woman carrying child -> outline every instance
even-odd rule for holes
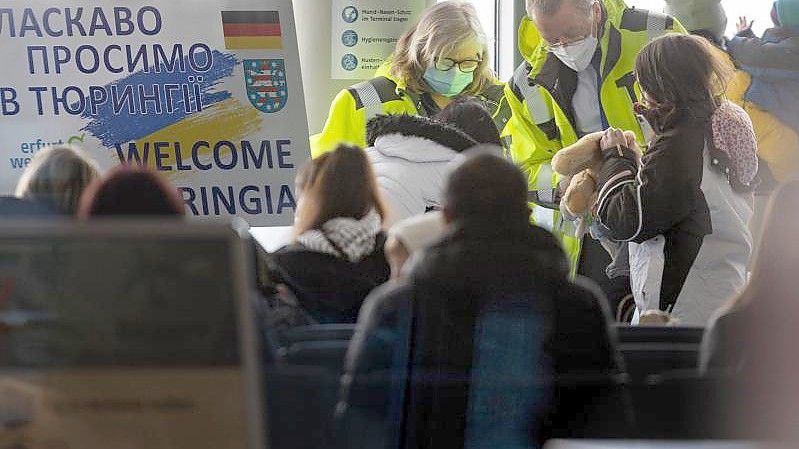
[[[608,129],[601,142],[603,164],[598,181],[599,194],[593,210],[606,235],[617,241],[629,242],[631,282],[638,315],[649,310],[667,311],[683,325],[704,326],[715,310],[743,288],[752,247],[752,238],[747,226],[752,214],[752,191],[757,170],[756,143],[750,119],[743,110],[723,98],[726,82],[732,69],[716,56],[710,44],[702,38],[684,35],[669,35],[654,41],[642,50],[636,61],[636,72],[645,102],[644,114],[657,134],[643,157],[633,143],[631,148],[621,129]]]

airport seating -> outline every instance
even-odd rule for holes
[[[639,327],[626,325],[617,327],[620,349],[625,362],[627,373],[631,376],[631,383],[641,383],[649,376],[669,371],[680,370],[691,370],[696,368],[703,329],[691,327]]]

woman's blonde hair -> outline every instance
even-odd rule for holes
[[[474,6],[468,3],[450,0],[438,3],[428,9],[418,22],[401,36],[391,57],[392,66],[391,75],[404,82],[409,90],[416,92],[431,92],[431,89],[423,79],[424,72],[435,59],[456,50],[458,46],[469,39],[475,39],[481,47],[480,63],[474,73],[474,80],[462,93],[468,95],[476,95],[493,82],[495,77],[488,63],[488,40],[482,28]],[[459,70],[456,66],[452,70]]]
[[[88,185],[99,177],[99,170],[96,162],[81,149],[72,145],[55,145],[39,151],[32,159],[30,164],[23,173],[17,185],[16,196],[23,199],[32,199],[48,201],[59,212],[67,214],[76,214],[81,196]]]

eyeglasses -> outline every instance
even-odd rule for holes
[[[435,58],[435,68],[442,71],[448,71],[454,67],[457,66],[460,71],[464,73],[472,73],[477,69],[482,61],[474,59],[469,59],[457,61],[450,58]]]
[[[558,41],[554,43],[549,43],[548,41],[548,46],[550,50],[564,48],[568,47],[587,38],[589,36],[585,36],[574,38],[570,38],[563,40]]]

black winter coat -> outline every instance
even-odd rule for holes
[[[355,263],[334,256],[310,250],[298,243],[291,244],[270,255],[270,279],[274,284],[286,284],[297,297],[300,306],[319,323],[355,323],[363,300],[376,288],[390,279],[390,268],[384,254],[385,235],[381,233],[377,236],[376,248],[370,255]]]
[[[477,366],[522,384],[496,392],[495,403],[518,404],[516,397],[529,398],[531,408],[516,419],[534,447],[534,441],[577,428],[590,413],[592,396],[577,388],[569,389],[584,401],[568,412],[568,397],[536,388],[563,379],[610,378],[623,371],[605,299],[595,287],[569,281],[568,262],[557,240],[545,230],[522,223],[514,227],[499,219],[489,223],[461,223],[444,239],[429,250],[407,281],[389,284],[374,292],[365,302],[346,360],[339,412],[347,427],[364,428],[360,416],[380,416],[386,425],[386,437],[390,442],[400,437],[405,447],[463,447],[467,432],[470,384],[480,375],[471,370]],[[481,424],[507,431],[517,423],[500,412],[482,410]],[[502,342],[494,349],[481,333],[508,319],[507,333],[498,333]],[[391,376],[393,386],[404,374],[413,380],[406,388],[375,387],[375,376]],[[475,354],[488,350],[490,358],[477,361]],[[499,311],[499,320],[489,325],[493,311]],[[395,406],[401,398],[405,406],[400,410]],[[530,358],[519,358],[519,349]],[[378,444],[373,437],[367,444]],[[555,405],[544,397],[554,398]],[[399,430],[404,435],[391,435]]]

